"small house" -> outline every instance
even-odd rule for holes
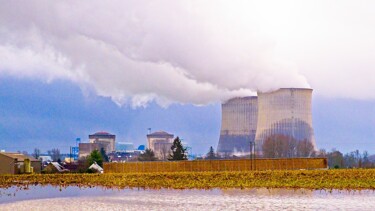
[[[104,172],[102,167],[101,167],[95,162],[88,168],[94,171],[99,173],[103,173]]]
[[[48,173],[60,173],[69,172],[69,170],[65,168],[60,164],[57,162],[50,162],[43,170],[43,172]]]
[[[32,173],[40,173],[41,171],[41,161],[36,159],[32,157],[27,156],[21,153],[0,152],[0,174],[11,174]]]

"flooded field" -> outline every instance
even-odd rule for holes
[[[375,192],[371,190],[353,191],[315,191],[299,189],[298,190],[278,189],[250,189],[246,190],[234,189],[220,190],[222,189],[206,190],[175,190],[163,189],[159,190],[125,189],[121,190],[113,189],[105,189],[100,187],[88,188],[69,187],[60,189],[55,187],[49,186],[42,187],[38,186],[32,186],[25,190],[20,190],[15,187],[4,189],[0,189],[0,210],[101,210],[174,210],[178,209],[187,210],[247,210],[251,209],[268,210],[279,210],[283,209],[292,210],[316,210],[320,209],[329,210],[375,210]]]

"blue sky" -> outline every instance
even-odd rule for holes
[[[154,103],[144,108],[135,109],[128,106],[120,107],[108,98],[99,97],[94,94],[84,94],[78,86],[70,82],[60,80],[48,83],[27,79],[17,79],[5,76],[0,78],[0,148],[9,151],[24,150],[31,151],[36,147],[45,151],[56,147],[66,152],[75,142],[75,138],[79,137],[84,141],[88,141],[88,135],[97,131],[108,131],[117,135],[117,141],[132,142],[137,146],[146,143],[146,134],[149,127],[153,130],[165,130],[181,137],[192,146],[195,153],[205,153],[210,146],[217,146],[219,136],[221,115],[221,109],[219,103],[206,106],[181,105],[175,104],[167,108],[163,108]],[[375,101],[336,99],[313,96],[313,122],[315,130],[316,142],[319,148],[331,149],[336,148],[345,152],[357,149],[367,150],[371,153],[375,153]]]
[[[375,108],[375,12],[375,1],[327,0],[308,1],[292,0],[237,1],[215,0],[196,1],[180,0],[78,1],[57,1],[40,0],[14,1],[0,0],[0,148],[10,151],[19,150],[30,150],[35,147],[45,150],[57,147],[66,151],[78,136],[87,141],[88,135],[99,130],[105,130],[116,134],[119,141],[133,142],[137,145],[144,144],[147,127],[156,130],[165,130],[180,136],[193,147],[193,152],[205,153],[211,145],[216,146],[220,127],[220,103],[234,97],[255,95],[257,91],[267,92],[281,88],[313,88],[313,121],[318,148],[330,149],[334,147],[343,151],[358,149],[374,152]]]

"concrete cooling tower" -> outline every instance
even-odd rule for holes
[[[312,99],[312,89],[292,88],[284,88],[276,91],[265,93],[258,92],[258,119],[256,136],[255,141],[257,154],[262,154],[261,151],[263,142],[270,136],[282,134],[293,138],[299,141],[306,140],[310,141],[315,148],[315,143],[312,124],[312,107],[311,103]]]
[[[249,154],[250,150],[250,142],[254,141],[256,132],[257,124],[258,108],[257,97],[245,97],[243,98],[235,98],[231,99],[222,105],[222,121],[220,137],[217,150],[218,153],[223,156],[230,156],[235,155],[240,156],[244,155]]]
[[[242,156],[250,154],[250,142],[255,142],[255,150],[257,155],[262,155],[262,146],[264,141],[269,137],[276,135],[282,135],[293,138],[298,141],[306,140],[311,142],[316,149],[312,124],[312,89],[296,88],[283,88],[275,91],[263,93],[258,91],[258,97],[233,98],[222,105],[222,122],[220,136],[217,151],[221,156],[231,156],[233,155]]]

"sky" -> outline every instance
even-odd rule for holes
[[[204,153],[211,145],[216,147],[219,136],[221,114],[220,103],[232,97],[254,95],[259,91],[269,91],[284,87],[313,88],[313,121],[317,146],[328,149],[335,148],[345,151],[360,149],[375,153],[375,35],[374,1],[150,1],[41,1],[0,1],[0,147],[9,151],[20,150],[31,150],[36,146],[44,150],[57,146],[66,150],[78,136],[85,140],[88,135],[99,130],[105,130],[116,134],[119,140],[145,145],[145,135],[150,127],[154,130],[165,130],[180,136],[198,153]]]

